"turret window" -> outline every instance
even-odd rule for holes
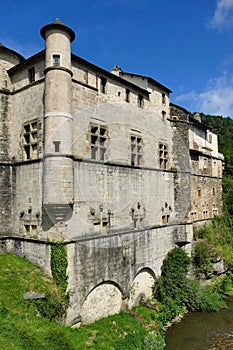
[[[55,67],[59,67],[60,65],[60,55],[58,54],[53,54],[53,66]]]

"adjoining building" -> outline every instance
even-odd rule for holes
[[[41,35],[46,44],[46,49],[25,60],[19,53],[0,45],[0,218],[1,226],[0,235],[1,249],[28,258],[39,265],[50,275],[51,244],[55,241],[63,241],[66,245],[68,265],[67,271],[70,300],[67,312],[67,324],[87,323],[132,306],[151,295],[151,288],[159,275],[162,262],[168,251],[178,245],[190,253],[193,236],[193,225],[200,225],[221,213],[222,186],[221,182],[223,156],[218,153],[217,135],[201,122],[199,114],[192,117],[188,111],[170,102],[170,89],[149,77],[124,72],[118,65],[109,72],[71,53],[70,43],[75,39],[74,31],[57,19],[41,29]]]

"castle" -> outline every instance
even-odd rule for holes
[[[20,256],[25,256],[42,267],[50,275],[51,246],[54,241],[65,241],[68,265],[67,269],[69,298],[66,324],[86,323],[133,306],[142,298],[149,298],[155,280],[160,274],[160,269],[164,258],[171,249],[178,245],[190,253],[193,239],[193,226],[203,224],[221,212],[222,186],[221,182],[223,157],[218,151],[217,135],[208,127],[202,123],[199,114],[192,117],[188,111],[170,102],[170,89],[150,77],[125,72],[117,65],[109,72],[71,53],[71,43],[75,38],[75,32],[57,19],[53,23],[43,26],[40,32],[47,46],[44,50],[27,59],[1,44],[0,52],[0,247],[2,252],[8,251]]]

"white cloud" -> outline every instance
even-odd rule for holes
[[[220,77],[214,78],[209,81],[206,88],[201,92],[196,92],[192,91],[186,94],[179,95],[175,99],[177,103],[182,105],[183,103],[189,106],[188,109],[192,112],[196,111],[205,113],[206,114],[218,115],[227,116],[233,117],[233,76],[229,77],[226,72]]]
[[[233,0],[218,0],[217,3],[215,11],[213,17],[211,18],[209,23],[210,27],[219,29],[220,30],[224,27],[228,27],[232,25],[233,23]]]

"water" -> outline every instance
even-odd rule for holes
[[[165,350],[233,350],[233,298],[229,298],[227,302],[228,308],[218,311],[220,312],[206,313],[195,312],[185,315],[181,322],[172,326],[166,333],[166,346]]]

